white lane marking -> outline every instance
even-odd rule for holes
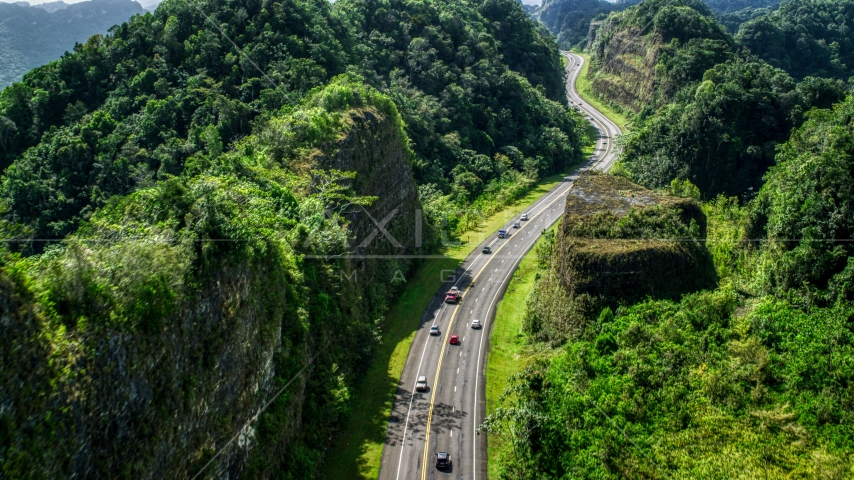
[[[403,435],[403,438],[405,441],[409,418],[412,410],[412,406],[414,398],[414,393],[410,393],[410,402],[407,413]],[[426,351],[430,338],[429,334],[428,337],[424,344],[424,348],[422,354],[416,374],[416,379],[420,371]],[[401,445],[401,449],[398,466],[396,478],[399,480],[400,470],[402,463],[402,459],[403,453],[405,449],[403,445]]]
[[[459,374],[459,368],[457,368],[457,374]]]
[[[485,291],[485,287],[484,288],[483,286],[482,291]]]
[[[452,438],[453,434],[453,430],[450,431],[450,435]]]
[[[456,392],[457,388],[456,384],[454,387],[454,392]]]
[[[474,300],[477,302],[479,299]]]

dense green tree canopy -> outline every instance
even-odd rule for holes
[[[252,124],[299,102],[306,93],[344,70],[358,72],[370,84],[388,93],[400,108],[416,153],[416,177],[447,194],[452,190],[453,169],[472,155],[486,156],[491,163],[499,152],[511,159],[516,172],[533,161],[535,173],[552,172],[578,159],[579,122],[565,106],[562,70],[557,49],[512,0],[455,3],[406,1],[345,0],[340,2],[283,0],[271,3],[251,2],[240,5],[216,1],[201,4],[168,0],[155,11],[118,26],[107,37],[95,36],[65,57],[33,71],[0,94],[0,168],[10,166],[0,188],[6,219],[28,227],[32,235],[49,239],[62,238],[113,195],[121,195],[181,173],[196,154],[219,155],[252,130]],[[495,166],[472,173],[484,184],[500,177],[501,169]]]
[[[758,56],[772,65],[785,70],[798,80],[808,76],[840,78],[846,80],[854,74],[854,35],[850,26],[854,23],[854,3],[850,0],[792,0],[781,3],[779,8],[745,23],[739,28],[736,38]]]
[[[801,122],[801,113],[813,107],[827,108],[844,96],[845,85],[837,81],[809,78],[798,84],[786,73],[763,62],[736,60],[715,66],[705,73],[703,82],[695,88],[687,88],[674,102],[663,107],[654,114],[637,122],[637,128],[627,137],[624,157],[625,165],[642,185],[658,188],[667,186],[673,178],[686,178],[698,186],[707,199],[721,194],[749,196],[760,187],[762,176],[773,163],[775,146],[787,138],[792,128]]]
[[[811,112],[808,119],[779,149],[776,165],[770,169],[757,201],[755,214],[757,226],[763,226],[774,251],[769,257],[778,260],[767,265],[766,280],[773,291],[783,292],[805,286],[816,289],[830,289],[831,301],[836,295],[849,302],[853,296],[854,266],[851,240],[854,236],[854,137],[854,97],[850,97],[832,110],[820,110]]]

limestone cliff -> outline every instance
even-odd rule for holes
[[[236,157],[191,180],[176,179],[114,202],[92,220],[99,241],[80,235],[36,258],[4,257],[0,285],[0,478],[190,478],[225,447],[201,478],[269,478],[284,470],[311,477],[330,438],[348,411],[348,392],[368,363],[387,300],[395,288],[395,275],[408,270],[411,261],[396,259],[349,259],[344,249],[333,255],[315,255],[305,240],[311,227],[334,237],[335,227],[314,204],[282,189],[294,174]],[[427,227],[421,227],[423,240],[417,240],[415,216],[420,207],[409,163],[411,155],[397,112],[365,101],[342,113],[346,126],[308,157],[311,168],[356,172],[351,186],[356,195],[379,197],[369,206],[342,210],[347,244],[359,253],[407,255],[431,241]],[[379,222],[396,241],[396,246],[378,227]],[[383,224],[383,219],[397,208],[399,212]],[[373,240],[359,248],[373,232]]]
[[[639,112],[646,107],[654,108],[668,101],[681,89],[693,82],[698,82],[706,70],[732,56],[735,48],[734,42],[703,3],[695,0],[648,0],[620,12],[612,13],[596,30],[590,43],[591,65],[588,73],[595,93],[606,100],[631,111]]]
[[[574,184],[567,197],[565,213],[549,246],[547,273],[538,282],[532,295],[527,322],[529,331],[542,339],[558,343],[580,336],[602,308],[629,305],[647,298],[678,299],[682,294],[714,286],[716,278],[711,258],[704,244],[706,225],[705,216],[695,200],[656,194],[617,176],[601,174],[583,174]]]

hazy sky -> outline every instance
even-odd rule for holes
[[[144,6],[152,4],[159,4],[161,0],[134,0]],[[25,0],[32,5],[40,4],[45,3],[57,1],[58,0]],[[61,0],[68,4],[79,3],[86,0]],[[5,3],[14,3],[22,0],[0,0],[0,2]]]
[[[31,0],[27,2],[32,5],[50,2],[57,1],[55,0]],[[87,1],[85,0],[63,0],[66,4],[78,3],[82,1]],[[5,3],[14,3],[21,0],[0,0],[0,2]]]

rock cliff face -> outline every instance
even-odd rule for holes
[[[567,199],[565,215],[558,229],[555,246],[555,266],[564,289],[573,296],[584,295],[602,299],[612,305],[637,302],[647,297],[678,299],[682,294],[714,285],[714,270],[707,253],[699,241],[705,238],[706,223],[705,216],[697,203],[691,199],[658,195],[620,177],[605,175],[584,175],[574,186]]]
[[[660,35],[645,35],[641,29],[633,26],[625,27],[621,25],[620,17],[612,16],[602,23],[594,37],[590,47],[595,60],[595,67],[590,70],[594,72],[592,84],[594,94],[636,112],[652,102],[656,94],[657,86],[655,71],[662,43]]]
[[[624,108],[637,112],[646,107],[656,108],[670,101],[682,88],[700,81],[705,71],[733,56],[736,47],[732,38],[715,19],[706,5],[697,0],[647,0],[622,11],[613,13],[598,27],[590,44],[591,64],[588,72],[595,94]]]
[[[559,344],[583,334],[604,307],[616,308],[621,305],[630,305],[646,298],[678,299],[682,294],[715,286],[716,277],[711,258],[702,241],[706,233],[705,216],[695,200],[659,195],[619,177],[602,174],[581,175],[569,193],[564,216],[549,247],[547,273],[541,277],[533,291],[525,327],[537,338]]]
[[[347,403],[338,400],[359,369],[335,365],[337,351],[361,344],[365,358],[370,356],[370,337],[381,317],[382,307],[370,304],[377,290],[392,292],[394,273],[408,268],[408,262],[395,259],[306,258],[285,266],[275,256],[244,258],[237,254],[220,255],[197,267],[188,267],[206,254],[197,242],[140,246],[140,251],[172,256],[184,290],[165,319],[134,330],[111,325],[91,326],[62,314],[63,304],[44,305],[28,276],[0,275],[0,478],[190,478],[228,444],[201,478],[267,478],[280,467],[311,468],[310,461],[287,454],[311,436],[315,445],[328,441],[328,430]],[[349,213],[351,245],[354,249],[375,231],[375,238],[359,249],[365,254],[412,254],[417,247],[415,213],[420,207],[409,163],[410,154],[398,120],[368,107],[347,112],[351,127],[312,161],[312,166],[356,172],[353,187],[357,194],[380,197],[372,206]],[[88,244],[67,245],[66,263],[80,262],[66,271],[79,272],[98,267],[87,256]],[[400,246],[395,245],[376,226],[397,207],[400,211],[383,225]],[[334,315],[318,307],[318,302],[337,303]],[[266,404],[294,377],[295,381],[264,411]]]

